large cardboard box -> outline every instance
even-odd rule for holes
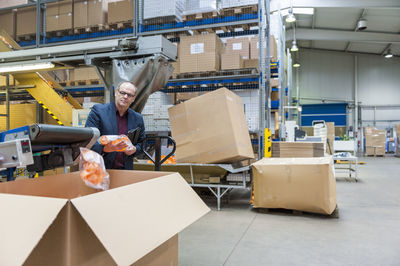
[[[378,130],[374,127],[364,127],[365,147],[366,145],[365,154],[368,155],[384,155],[385,153],[386,141],[386,131],[384,130]]]
[[[256,68],[258,70],[259,63],[258,59],[247,59],[245,60],[244,61],[244,68]]]
[[[220,71],[220,56],[224,51],[224,46],[222,42],[218,36],[214,33],[209,33],[211,34],[206,34],[190,36],[185,36],[180,38],[179,59],[180,57],[180,72],[183,73],[195,72],[210,71]]]
[[[250,45],[248,37],[242,37],[240,38],[233,38],[227,39],[226,46],[226,53],[229,54],[239,54],[242,58],[243,59],[249,59],[250,57]]]
[[[92,67],[82,67],[80,68],[76,68],[72,70],[70,70],[70,80],[74,81],[83,80],[88,80],[99,79],[99,77],[97,74],[96,70]]]
[[[319,157],[324,157],[324,146],[322,142],[272,142],[272,157],[291,158]]]
[[[250,38],[250,59],[258,59],[259,57],[259,41],[258,36],[257,36]],[[273,35],[271,35],[270,42],[270,57],[271,55],[270,61],[272,62],[276,62],[277,60],[277,45],[275,39]],[[264,48],[266,52],[266,42],[264,42],[265,45]]]
[[[29,3],[28,2],[28,0],[13,0],[11,1],[0,1],[0,8],[4,8],[8,7],[21,5]]]
[[[226,52],[226,53],[221,55],[221,69],[223,70],[236,69],[240,69],[244,67],[243,60],[240,54],[237,54],[233,53],[233,54]]]
[[[171,126],[171,133],[177,144],[176,157],[176,162],[199,163],[222,163],[239,161],[245,159],[254,158],[254,153],[252,147],[241,98],[234,93],[225,88],[222,88],[189,100],[168,109]]]
[[[102,25],[106,23],[107,19],[107,12],[108,4],[106,0],[89,0],[88,3],[88,24],[89,26],[96,25]],[[120,14],[123,15],[123,14],[124,13]]]
[[[281,208],[319,213],[324,214],[330,214],[336,209],[336,184],[333,165],[333,160],[330,155],[329,157],[309,158],[265,158],[253,164],[252,165],[254,196],[254,202],[253,206],[257,208]]]
[[[110,2],[108,4],[108,17],[107,19],[108,23],[115,23],[119,22],[132,21],[133,19],[133,0],[122,0],[124,1]]]
[[[88,26],[88,7],[89,5],[88,0],[75,0],[74,5],[74,27],[84,27]]]
[[[110,190],[99,192],[86,186],[82,181],[78,172],[59,175],[55,175],[20,181],[0,183],[0,211],[3,224],[14,225],[0,227],[0,265],[171,265],[177,265],[177,233],[207,213],[209,209],[180,175],[176,173],[110,170]]]
[[[47,28],[46,30],[50,32],[51,31],[55,31],[71,29],[72,27],[72,13],[67,13],[69,14],[64,14],[49,16],[47,16]]]
[[[27,8],[21,8],[17,10],[17,35],[23,35],[34,34],[36,31],[36,8],[34,7],[29,7]]]
[[[14,18],[15,12],[11,11],[7,11],[9,12],[0,13],[0,29],[2,29],[6,31],[10,36],[14,36],[14,32],[15,28]]]

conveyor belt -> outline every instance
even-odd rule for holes
[[[34,145],[46,145],[69,144],[78,143],[92,140],[94,133],[92,128],[90,128],[63,127],[54,125],[39,124],[29,125],[31,144]]]

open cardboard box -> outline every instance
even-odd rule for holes
[[[177,173],[138,171],[110,170],[110,190],[100,192],[86,186],[80,178],[79,172],[8,182],[0,184],[0,215],[1,219],[0,236],[0,265],[147,265],[177,265],[178,243],[177,233],[207,213],[209,209],[181,176]]]

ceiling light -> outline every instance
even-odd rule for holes
[[[298,68],[300,67],[300,63],[297,61],[295,61],[293,65],[293,67]]]
[[[388,49],[387,53],[383,56],[386,58],[392,58],[393,56],[393,54],[392,54],[390,49]]]
[[[292,44],[292,47],[290,49],[291,52],[295,52],[299,50],[298,46],[297,45],[295,39]]]
[[[286,18],[286,22],[288,23],[292,23],[296,21],[296,18],[293,13],[293,8],[291,8],[290,7],[289,12]]]
[[[359,19],[361,20],[358,20],[357,26],[357,30],[362,31],[366,29],[367,27],[367,20],[363,19]]]
[[[49,62],[42,62],[44,63],[25,64],[12,65],[4,66],[0,66],[0,73],[8,73],[33,70],[38,70],[54,68],[55,65],[53,63]]]

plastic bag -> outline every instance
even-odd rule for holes
[[[95,189],[99,189],[106,190],[109,188],[109,175],[106,171],[103,158],[100,154],[86,148],[80,147],[80,161],[79,166],[81,179],[84,181],[86,185]]]
[[[115,144],[117,144],[121,142],[125,142],[127,146],[127,147],[124,148],[120,150],[116,150],[114,151],[120,152],[125,151],[128,147],[133,148],[133,145],[129,138],[125,135],[104,135],[99,138],[100,145],[101,144],[104,146],[110,143]]]

